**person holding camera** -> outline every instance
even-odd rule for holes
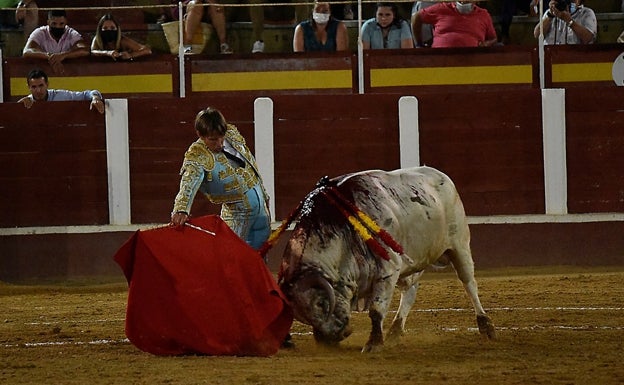
[[[542,20],[544,31],[544,44],[550,45],[561,44],[587,44],[594,43],[596,39],[597,29],[597,20],[593,10],[584,6],[584,0],[551,0],[549,3],[549,9],[544,14]],[[538,23],[534,30],[534,35],[537,39],[540,34],[540,23]]]

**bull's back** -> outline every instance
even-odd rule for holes
[[[407,255],[413,259],[418,268],[424,268],[438,259],[447,249],[455,247],[458,241],[466,241],[457,239],[457,235],[469,231],[462,204],[452,180],[445,173],[430,167],[415,167],[390,171],[373,170],[351,175],[352,183],[357,184],[353,188],[353,195],[356,205],[375,220],[379,226],[390,233],[403,247]]]

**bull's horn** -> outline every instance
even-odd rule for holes
[[[301,291],[305,291],[311,288],[317,288],[323,290],[326,294],[329,301],[329,308],[327,313],[326,318],[333,314],[335,308],[336,300],[334,290],[328,280],[318,274],[312,274],[302,278],[299,282],[299,286]]]

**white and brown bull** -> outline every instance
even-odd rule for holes
[[[471,252],[469,229],[461,200],[451,179],[440,171],[425,166],[388,172],[377,170],[366,171],[342,176],[320,183],[302,202],[297,223],[284,253],[280,273],[280,287],[291,303],[295,316],[299,321],[312,326],[315,339],[321,343],[336,344],[351,334],[350,319],[351,312],[363,303],[368,310],[372,325],[370,336],[362,352],[379,351],[384,343],[383,322],[388,312],[395,286],[402,290],[399,307],[388,334],[389,339],[403,335],[406,318],[415,300],[420,276],[429,265],[451,262],[474,307],[480,333],[495,339],[495,328],[480,303]]]

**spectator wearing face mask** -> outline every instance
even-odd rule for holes
[[[593,10],[583,5],[584,0],[551,0],[549,3],[549,9],[544,14],[542,18],[542,22],[544,30],[544,44],[548,45],[563,44],[590,44],[595,42],[597,31],[597,20]],[[536,39],[540,36],[540,22],[534,27],[534,35]]]
[[[439,3],[417,12],[412,19],[412,31],[418,45],[423,47],[422,30],[422,23],[433,25],[433,48],[460,47],[470,47],[491,46],[497,42],[497,37],[491,17],[487,11],[470,1],[451,2]]]
[[[96,32],[91,44],[91,54],[94,56],[106,56],[110,57],[114,60],[133,60],[139,57],[150,55],[152,52],[149,46],[143,45],[128,37],[123,35],[119,24],[111,14],[105,14],[99,21]]]
[[[67,25],[67,19],[65,10],[54,9],[48,12],[47,25],[35,29],[30,35],[23,50],[23,58],[34,58],[47,60],[56,73],[64,73],[62,62],[67,59],[77,58],[89,55],[89,48],[87,44],[80,33]]]
[[[343,22],[332,17],[330,11],[330,4],[327,2],[315,2],[311,19],[303,21],[296,26],[293,41],[293,48],[294,52],[335,51],[344,51],[348,49],[348,35],[346,26]]]
[[[386,49],[413,48],[413,40],[409,24],[405,20],[398,18],[398,9],[396,5],[392,3],[377,3],[375,18],[368,19],[362,26],[362,39],[363,49]]]

